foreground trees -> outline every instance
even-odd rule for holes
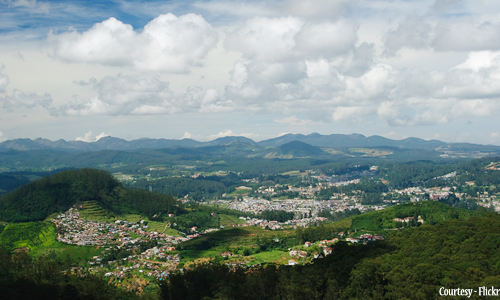
[[[367,245],[348,245],[343,242],[335,243],[333,254],[325,258],[316,260],[315,264],[303,266],[283,266],[269,265],[247,270],[221,265],[205,265],[170,276],[170,281],[161,283],[162,299],[354,299],[430,299],[438,297],[439,287],[476,289],[480,286],[500,286],[500,216],[496,214],[488,214],[482,217],[472,217],[466,221],[453,219],[433,226],[428,225],[396,232],[384,241],[371,243]]]

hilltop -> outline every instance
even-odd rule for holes
[[[101,206],[115,213],[130,212],[136,212],[151,216],[160,213],[168,214],[180,211],[177,200],[170,196],[151,193],[147,191],[124,188],[111,174],[105,171],[93,169],[84,169],[80,170],[66,170],[54,175],[42,178],[29,183],[5,195],[0,198],[0,220],[12,222],[25,222],[43,220],[52,213],[65,211],[78,202],[93,200],[97,201]]]

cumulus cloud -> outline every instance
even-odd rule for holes
[[[111,135],[103,132],[100,134],[94,137],[91,130],[90,132],[85,133],[83,137],[79,137],[75,138],[75,141],[91,142],[95,142],[104,137],[110,136]]]
[[[230,81],[225,90],[225,97],[237,106],[253,113],[262,112],[292,114],[300,112],[317,119],[330,122],[334,119],[341,120],[333,115],[337,107],[351,105],[353,89],[348,89],[348,85],[356,85],[356,79],[368,74],[374,65],[375,45],[365,42],[358,44],[357,31],[360,25],[342,18],[332,21],[302,19],[298,17],[265,18],[261,17],[248,20],[232,31],[228,32],[224,45],[228,49],[242,53],[244,59],[236,62],[230,74]],[[365,90],[370,84],[366,83],[358,89],[360,94],[366,95]],[[368,96],[374,93],[370,90]]]
[[[87,82],[80,82],[79,85],[88,85],[98,94],[90,99],[85,99],[77,98],[61,106],[58,110],[64,115],[75,116],[98,115],[137,115],[170,114],[198,111],[207,112],[227,111],[231,109],[231,102],[220,99],[218,92],[214,89],[208,89],[204,90],[196,87],[189,87],[185,93],[177,94],[170,90],[168,82],[161,81],[157,78],[147,79],[131,76],[119,75],[115,77],[111,76],[107,76],[100,80],[92,79]]]
[[[492,50],[496,50],[500,49],[500,41],[497,36],[500,36],[500,23],[482,22],[475,20],[472,18],[453,18],[448,20],[442,21],[435,27],[435,36],[432,43],[435,49],[439,51],[469,51]]]
[[[183,73],[196,66],[200,66],[205,55],[216,45],[218,37],[216,31],[200,15],[188,14],[178,17],[169,13],[157,17],[148,23],[141,32],[134,31],[133,27],[114,18],[110,18],[100,23],[95,24],[92,28],[82,33],[72,30],[60,34],[49,32],[47,39],[47,44],[50,56],[67,62],[78,62],[93,63],[110,66],[128,66],[142,70],[160,71],[176,73]]]
[[[335,57],[343,54],[353,49],[355,44],[357,41],[357,34],[358,26],[344,20],[340,20],[334,23],[330,22],[314,23],[306,23],[296,35],[295,40],[296,45],[295,49],[299,51],[302,55],[312,57]]]
[[[243,25],[229,32],[225,40],[225,48],[232,50],[242,52],[246,58],[266,62],[280,62],[295,59],[326,57],[334,57],[345,53],[354,49],[354,46],[357,41],[357,33],[358,25],[342,19],[334,22],[328,21],[319,23],[311,22],[305,22],[297,17],[267,18],[259,17],[247,20]]]
[[[28,94],[14,88],[13,94],[5,96],[4,98],[0,98],[0,103],[3,108],[9,111],[12,111],[16,108],[27,108],[29,109],[37,107],[42,107],[46,109],[50,109],[50,106],[52,102],[52,99],[50,95],[46,93],[41,95],[34,93],[30,93]]]
[[[308,19],[334,19],[338,18],[348,9],[349,5],[352,5],[356,1],[336,0],[312,0],[308,1],[296,0],[288,0],[280,3],[282,8],[285,12],[302,17]]]
[[[227,49],[243,52],[246,58],[250,59],[254,59],[262,61],[273,61],[286,60],[293,56],[292,51],[296,44],[294,39],[295,35],[299,32],[304,23],[301,19],[295,17],[269,18],[258,17],[247,20],[243,25],[228,33],[224,42]]]
[[[421,16],[411,15],[402,21],[396,29],[388,31],[386,34],[384,44],[384,51],[386,55],[393,55],[402,48],[406,47],[416,49],[425,49],[429,47],[432,39],[432,33],[433,27],[425,19],[425,17]]]
[[[470,16],[464,16],[447,18],[435,20],[431,15],[428,14],[424,15],[410,15],[405,18],[399,23],[397,28],[388,30],[385,35],[383,52],[387,55],[395,55],[400,50],[404,48],[419,49],[431,49],[437,51],[469,51],[496,50],[500,49],[500,40],[497,38],[500,34],[500,23],[491,21],[478,20],[477,18]],[[440,6],[444,7],[454,1],[440,1]]]
[[[464,62],[445,72],[427,72],[423,71],[399,72],[399,82],[393,91],[391,100],[382,101],[377,108],[377,115],[393,126],[408,126],[445,124],[457,119],[467,117],[485,118],[500,113],[500,87],[496,84],[500,79],[500,51],[480,51],[470,53],[468,57]]]

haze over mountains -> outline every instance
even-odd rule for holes
[[[482,145],[463,143],[448,143],[437,140],[425,140],[411,137],[403,140],[394,140],[375,135],[367,137],[360,134],[340,134],[322,135],[317,133],[313,133],[308,135],[298,134],[288,134],[275,138],[256,142],[251,139],[240,136],[231,136],[219,138],[208,142],[201,142],[191,139],[157,139],[143,138],[136,140],[128,141],[114,137],[104,137],[94,142],[72,141],[59,140],[55,141],[39,138],[33,140],[29,139],[17,139],[5,141],[0,144],[0,151],[18,150],[19,151],[52,149],[80,151],[119,150],[153,149],[166,148],[176,148],[180,147],[185,148],[206,147],[233,144],[235,143],[259,148],[270,147],[276,147],[297,141],[317,147],[335,148],[350,147],[393,147],[405,149],[428,149],[443,150],[448,149],[470,151],[491,151],[495,152],[500,151],[500,146]],[[288,146],[286,151],[291,151]],[[291,144],[297,146],[300,144]]]

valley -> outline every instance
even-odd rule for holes
[[[1,175],[9,179],[0,198],[0,244],[5,261],[13,261],[14,265],[7,264],[3,285],[34,275],[32,285],[51,284],[51,278],[62,278],[83,292],[88,281],[99,282],[96,292],[108,289],[123,298],[179,299],[175,293],[187,293],[179,287],[194,283],[190,276],[197,276],[210,285],[197,287],[196,291],[211,299],[221,293],[229,296],[240,288],[249,288],[259,280],[253,276],[273,273],[268,292],[279,291],[291,299],[303,294],[290,295],[288,279],[303,271],[305,278],[315,278],[314,271],[329,275],[318,281],[325,283],[312,289],[323,297],[334,291],[323,288],[330,285],[344,299],[364,294],[356,286],[356,276],[379,276],[368,272],[357,273],[368,264],[384,265],[386,255],[397,257],[407,243],[415,243],[415,235],[424,234],[439,236],[442,232],[434,229],[458,226],[478,226],[492,234],[493,227],[478,225],[486,219],[496,222],[500,208],[500,174],[498,158],[490,156],[479,158],[451,158],[433,154],[425,160],[391,156],[397,149],[389,151],[364,148],[337,149],[335,153],[353,153],[354,156],[330,157],[300,143],[288,143],[278,151],[288,158],[242,156],[236,152],[201,152],[203,147],[187,149],[172,148],[112,152],[66,153],[82,158],[60,169],[41,161],[39,166],[29,169],[8,164]],[[469,268],[478,267],[481,273],[477,280],[486,280],[497,273],[474,264],[466,268],[453,264],[445,268],[458,268],[463,272],[472,272]],[[469,233],[453,239],[457,246],[447,253],[458,253]],[[229,291],[222,288],[234,280],[233,273],[245,279]],[[439,271],[441,278],[451,278],[450,271]],[[409,266],[417,272],[425,261]],[[369,281],[375,286],[390,284],[385,281]],[[305,282],[298,279],[292,286],[304,286]],[[213,281],[214,271],[221,281]],[[439,257],[429,253],[435,263]],[[13,156],[27,155],[22,151]],[[32,268],[19,267],[28,263]],[[194,300],[202,296],[192,294]]]

